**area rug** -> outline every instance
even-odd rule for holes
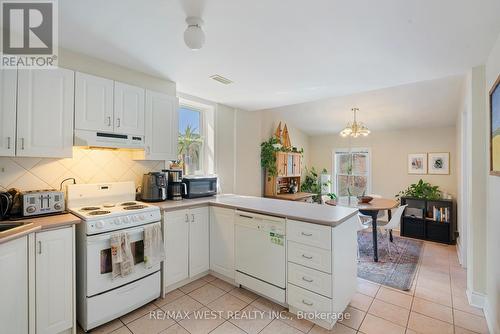
[[[387,286],[406,291],[411,288],[423,246],[423,242],[419,240],[405,238],[394,236],[394,243],[398,246],[399,254],[396,252],[395,247],[391,246],[392,259],[389,255],[387,248],[387,243],[385,238],[379,238],[378,243],[378,254],[379,262],[373,262],[373,254],[372,233],[367,231],[360,231],[358,234],[358,242],[360,254],[360,258],[358,264],[358,277]]]

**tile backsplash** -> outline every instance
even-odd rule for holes
[[[77,147],[73,147],[73,157],[61,159],[47,158],[5,157],[0,157],[0,191],[12,188],[17,188],[22,191],[52,188],[59,189],[61,181],[67,178],[75,178],[77,183],[93,183],[127,181],[134,181],[137,188],[141,183],[143,174],[152,171],[159,171],[165,168],[165,161],[145,161],[133,160],[133,152],[129,150],[92,149]]]

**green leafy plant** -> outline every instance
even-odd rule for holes
[[[277,176],[276,157],[275,152],[288,152],[299,153],[303,154],[304,151],[302,147],[299,151],[296,147],[293,147],[288,149],[284,147],[278,142],[277,138],[273,136],[268,140],[261,143],[261,167],[265,169],[269,176]]]
[[[321,197],[322,187],[325,186],[331,185],[331,181],[321,183],[320,178],[320,174],[326,174],[328,170],[324,169],[319,174],[313,166],[311,169],[305,168],[305,173],[304,180],[301,186],[301,191],[315,194],[312,201],[320,203],[321,201]],[[335,199],[338,197],[333,193],[329,193],[325,194],[331,199]]]
[[[178,154],[182,161],[185,167],[188,162],[194,166],[196,166],[199,161],[200,157],[200,152],[203,140],[198,132],[197,134],[197,129],[189,125],[188,125],[183,133],[179,132],[178,143]]]
[[[429,183],[424,181],[421,178],[417,183],[411,184],[407,189],[403,190],[396,194],[396,198],[405,197],[412,197],[422,199],[432,200],[436,200],[441,198],[441,192],[438,186],[434,186]]]

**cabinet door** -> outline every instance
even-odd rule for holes
[[[73,267],[74,269],[73,261],[74,257],[73,248],[73,227],[37,233],[35,238],[36,242],[36,257],[35,261],[36,273],[35,283],[36,291],[36,334],[48,334],[59,333],[73,327]]]
[[[188,278],[188,251],[189,233],[188,210],[178,210],[180,211],[167,212],[164,216],[164,237],[166,248],[165,275],[165,287],[181,281]]]
[[[23,237],[0,245],[0,328],[0,332],[5,333],[11,333],[28,334],[28,251],[27,237]]]
[[[18,70],[17,144],[17,156],[48,157],[72,157],[73,135],[74,100],[74,72],[69,70],[59,68],[51,70]]]
[[[146,91],[145,140],[145,160],[173,160],[177,159],[178,123],[178,98],[161,93]]]
[[[278,152],[276,162],[277,160],[277,168],[278,176],[286,176],[287,174],[287,154],[282,152]]]
[[[234,253],[234,210],[214,207],[210,208],[211,215],[210,218],[210,269],[213,271],[232,279],[234,279],[235,274]]]
[[[114,89],[114,132],[133,135],[143,136],[145,131],[144,127],[145,117],[145,89],[118,82],[115,82]]]
[[[75,128],[81,130],[102,131],[113,132],[113,96],[114,82],[111,80],[77,72],[75,75]]]
[[[294,176],[301,176],[302,171],[301,170],[301,155],[299,154],[294,154],[293,157],[293,172]]]
[[[16,106],[17,74],[17,70],[11,70],[0,70],[0,156],[15,156],[15,142],[16,120]]]
[[[209,211],[208,207],[192,209],[189,212],[190,225],[189,238],[189,276],[192,277],[209,270]]]
[[[293,176],[294,174],[294,155],[292,154],[287,154],[287,176]]]

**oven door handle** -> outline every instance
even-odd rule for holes
[[[89,244],[93,244],[101,241],[108,240],[110,239],[113,234],[118,233],[124,231],[129,234],[129,237],[132,238],[134,234],[143,233],[144,231],[144,227],[139,227],[130,229],[126,230],[112,231],[111,232],[99,235],[89,236],[87,238],[87,243]]]

